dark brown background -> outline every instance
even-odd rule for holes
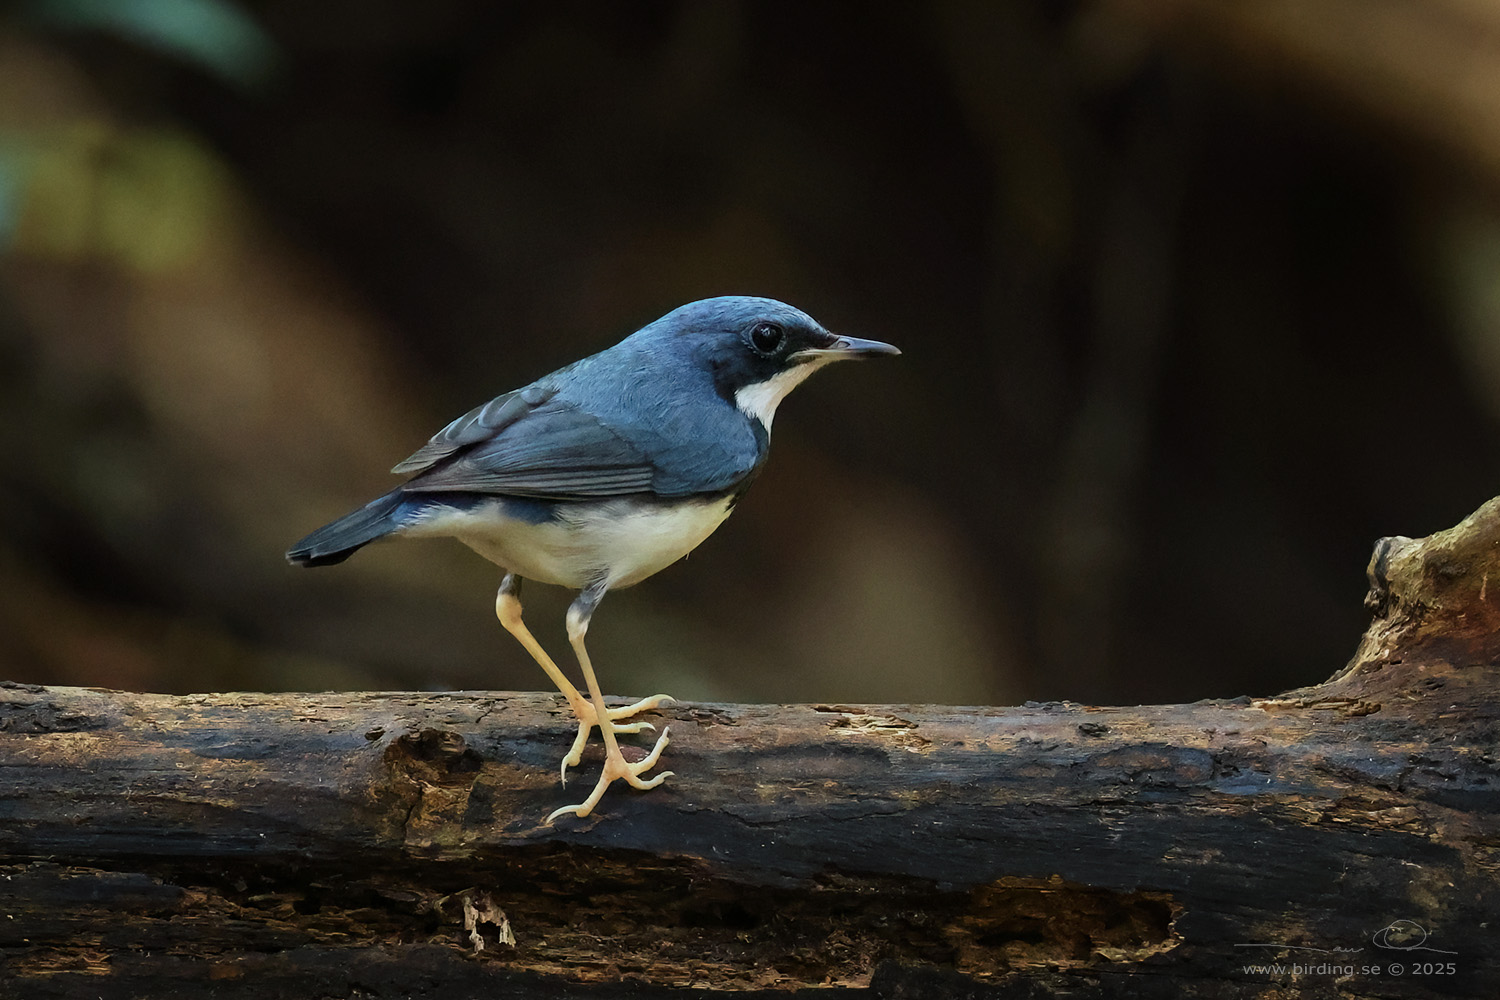
[[[123,0],[113,24],[80,22],[62,2],[13,5],[0,28],[0,673],[17,680],[166,690],[544,686],[544,678],[491,618],[497,570],[452,542],[375,546],[337,570],[294,571],[280,555],[300,535],[391,486],[386,470],[457,413],[611,342],[683,301],[726,292],[780,296],[837,330],[898,343],[904,357],[823,372],[783,407],[769,469],[729,523],[686,562],[604,602],[589,638],[608,691],[733,700],[1014,702],[1029,698],[1131,703],[1269,692],[1325,678],[1350,655],[1366,621],[1362,568],[1376,536],[1446,528],[1495,493],[1500,362],[1500,15],[1457,0],[1331,0],[1325,3],[765,3],[203,2],[225,25],[191,28],[188,48]],[[533,585],[527,611],[542,641],[562,652],[562,592]]]

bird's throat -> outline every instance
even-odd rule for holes
[[[737,407],[748,416],[759,421],[769,434],[777,408],[782,399],[811,374],[834,359],[830,358],[817,358],[784,370],[763,381],[746,386],[736,391],[734,399]]]

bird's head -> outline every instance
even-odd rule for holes
[[[695,363],[708,367],[717,391],[769,431],[779,402],[811,373],[834,361],[900,353],[898,349],[886,343],[833,334],[804,312],[774,299],[746,296],[726,296],[689,303],[668,314],[645,330],[670,338],[683,347],[690,344]]]

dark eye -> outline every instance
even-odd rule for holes
[[[754,328],[751,333],[751,342],[755,349],[761,353],[769,355],[775,352],[784,344],[785,334],[781,327],[771,323],[761,323]]]

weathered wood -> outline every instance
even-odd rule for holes
[[[790,990],[831,986],[882,996],[1345,996],[1500,995],[1494,929],[1500,916],[1497,656],[1500,651],[1500,499],[1455,529],[1420,541],[1384,539],[1371,563],[1373,624],[1353,661],[1326,684],[1276,697],[1125,709],[1034,703],[1018,709],[675,704],[659,713],[673,728],[668,784],[647,794],[614,789],[588,821],[539,822],[588,786],[598,744],[566,791],[555,768],[573,730],[566,709],[551,695],[478,693],[165,696],[7,684],[0,699],[0,996],[609,996],[624,981],[632,996],[669,996],[686,987]]]

